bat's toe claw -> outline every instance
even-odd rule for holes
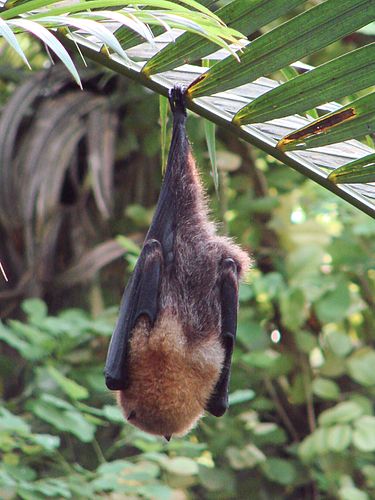
[[[161,252],[161,245],[159,241],[155,239],[151,239],[147,241],[144,246],[144,250],[148,253],[154,253],[155,251],[160,250]]]
[[[224,270],[232,271],[235,275],[237,275],[239,271],[238,266],[238,264],[231,258],[225,258],[223,262],[223,266]]]

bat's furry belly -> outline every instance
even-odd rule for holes
[[[132,414],[130,421],[142,429],[153,434],[169,436],[186,434],[202,415],[207,401],[219,377],[225,353],[216,332],[211,332],[198,342],[189,340],[180,321],[172,311],[167,309],[161,312],[152,329],[146,319],[141,318],[134,330],[130,344],[129,366],[130,382],[128,389],[118,392],[118,401],[127,417]]]

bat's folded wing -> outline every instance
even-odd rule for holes
[[[160,243],[156,240],[148,240],[144,245],[133,274],[125,290],[121,304],[119,317],[110,343],[105,368],[105,379],[107,387],[112,390],[121,390],[126,388],[127,384],[127,364],[129,341],[131,337],[131,333],[135,326],[137,321],[141,315],[146,315],[149,319],[152,326],[157,316],[160,283],[163,261],[163,255]]]
[[[225,354],[223,366],[220,377],[206,406],[206,410],[214,416],[219,417],[223,415],[228,408],[228,396],[232,356],[236,334],[238,299],[238,281],[236,264],[233,260],[228,258],[224,261],[221,282],[221,295],[220,293],[222,322],[221,335],[221,339]]]

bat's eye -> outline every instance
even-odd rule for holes
[[[127,419],[128,421],[133,420],[136,418],[136,413],[133,409],[133,411],[131,411],[127,417]]]

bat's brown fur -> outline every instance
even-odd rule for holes
[[[126,416],[135,411],[135,416],[130,422],[148,432],[164,436],[182,435],[189,431],[202,414],[207,401],[219,376],[224,356],[223,348],[215,335],[209,335],[200,342],[192,346],[184,333],[180,323],[171,312],[166,311],[158,319],[151,333],[145,320],[140,320],[132,335],[130,362],[131,384],[128,390],[119,392],[118,399]]]
[[[158,317],[152,328],[143,316],[138,321],[131,335],[129,361],[129,387],[119,392],[117,397],[126,417],[131,416],[131,423],[150,433],[167,436],[186,434],[201,416],[220,375],[224,358],[224,349],[221,343],[221,302],[220,291],[223,260],[234,259],[240,279],[250,266],[249,256],[228,238],[217,235],[215,225],[208,219],[208,210],[204,193],[185,133],[184,119],[180,116],[174,124],[177,139],[172,143],[168,168],[165,181],[170,189],[169,199],[173,201],[170,217],[174,217],[173,260],[165,265],[162,273]]]

